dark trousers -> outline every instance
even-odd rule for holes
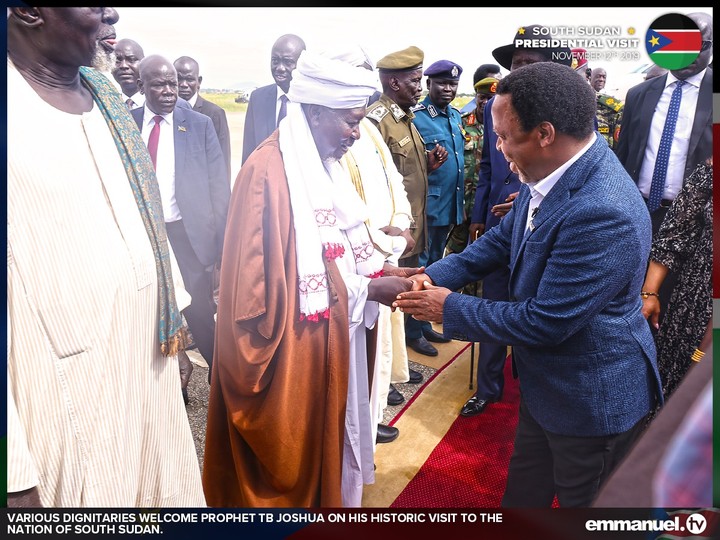
[[[507,356],[507,345],[483,342],[479,344],[479,349],[476,385],[476,394],[478,398],[493,401],[502,399],[504,384],[504,368]],[[510,275],[509,268],[503,268],[487,275],[482,281],[482,299],[498,301],[509,301],[509,279]]]
[[[213,266],[207,267],[199,261],[191,245],[182,220],[166,223],[167,234],[181,273],[185,288],[192,298],[191,304],[183,312],[194,341],[199,351],[210,367],[212,366],[214,346],[215,324],[214,317],[216,306],[213,296]]]
[[[545,430],[533,419],[521,397],[519,420],[510,464],[505,492],[501,503],[501,507],[550,507],[556,494],[561,508],[590,506],[597,494],[601,485],[627,453],[643,429],[644,418],[628,431],[615,435],[592,437],[580,437],[557,435]]]

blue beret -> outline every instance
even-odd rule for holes
[[[428,77],[458,80],[462,72],[462,67],[452,61],[446,60],[439,60],[430,65],[423,74]]]

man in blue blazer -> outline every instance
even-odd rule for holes
[[[301,52],[306,49],[305,43],[299,36],[292,34],[285,34],[277,39],[271,50],[271,72],[275,83],[258,88],[252,92],[248,104],[244,127],[242,161],[243,165],[251,152],[275,130],[281,118],[283,109],[282,101],[287,99],[287,94],[295,67]]]
[[[492,115],[500,148],[522,182],[518,197],[502,221],[459,254],[453,254],[427,267],[425,275],[413,276],[414,290],[403,294],[393,305],[420,319],[441,322],[446,338],[512,344],[515,371],[520,381],[521,399],[518,426],[502,505],[506,507],[550,507],[556,494],[561,507],[589,507],[603,481],[628,451],[657,400],[662,399],[653,338],[641,311],[641,287],[651,243],[650,215],[641,197],[605,141],[594,132],[595,93],[582,76],[562,65],[538,63],[514,70],[498,84]],[[493,301],[452,292],[504,265],[510,265],[509,300]]]
[[[194,111],[186,103],[184,107],[179,106],[177,73],[171,61],[157,55],[145,57],[139,67],[139,85],[146,98],[145,107],[131,111],[145,140],[156,168],[168,238],[178,263],[185,287],[192,298],[190,306],[183,311],[193,338],[204,359],[211,367],[213,356],[216,305],[213,296],[213,269],[220,264],[230,195],[230,185],[225,161],[211,118]],[[155,124],[160,126],[159,135],[153,144]]]
[[[518,175],[511,170],[506,159],[496,146],[497,136],[493,128],[492,112],[494,97],[487,102],[484,111],[484,135],[479,176],[469,230],[470,243],[497,224],[510,208],[520,186]],[[483,412],[487,405],[501,400],[504,386],[504,368],[507,356],[507,343],[480,343],[475,393],[461,409],[461,416],[474,416]],[[570,66],[571,54],[569,49],[515,47],[515,43],[525,37],[536,38],[540,36],[551,38],[544,27],[537,25],[528,25],[519,30],[511,44],[499,47],[493,51],[493,56],[506,69],[513,70],[532,63],[553,61]],[[489,300],[508,300],[509,269],[505,265],[486,276],[482,284],[482,297]]]

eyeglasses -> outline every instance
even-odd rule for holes
[[[701,52],[704,51],[708,50],[712,45],[713,41],[711,40],[704,40],[702,41]]]

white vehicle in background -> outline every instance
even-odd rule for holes
[[[644,63],[639,65],[623,75],[618,76],[616,75],[612,77],[608,76],[608,81],[603,92],[614,97],[624,101],[628,90],[632,87],[645,81],[645,77],[647,73],[654,65],[653,63]]]

